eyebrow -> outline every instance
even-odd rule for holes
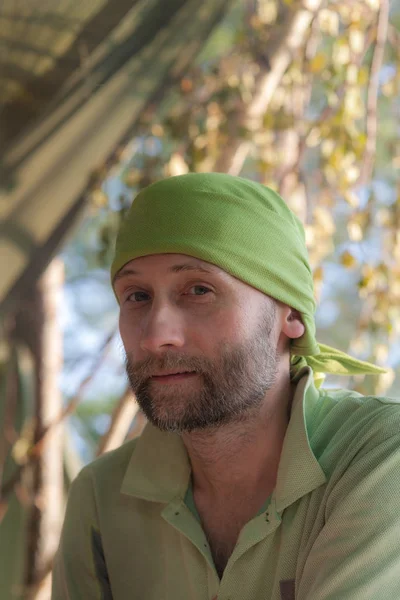
[[[181,264],[176,264],[170,267],[168,271],[175,273],[186,271],[195,271],[209,274],[216,273],[216,269],[211,267],[208,269],[201,266],[197,266],[187,263]],[[114,281],[116,281],[130,275],[141,275],[141,273],[129,267],[124,268],[115,275]]]

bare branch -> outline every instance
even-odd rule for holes
[[[18,382],[17,361],[14,348],[12,348],[10,354],[9,363],[6,375],[6,383],[4,414],[3,430],[0,436],[0,483],[3,478],[4,468],[9,450],[11,445],[14,443],[17,436],[14,425],[18,392]],[[0,501],[2,498],[1,493],[0,495]],[[11,340],[9,342],[11,345]]]
[[[104,340],[100,348],[96,359],[86,377],[82,380],[74,397],[70,401],[50,427],[54,427],[68,415],[72,414],[81,400],[88,386],[102,365],[107,355],[109,349],[117,330],[113,329]]]
[[[263,117],[280,82],[291,61],[293,54],[304,42],[304,38],[311,22],[321,5],[321,0],[305,0],[295,4],[282,28],[272,40],[270,46],[265,49],[264,68],[260,67],[260,74],[257,79],[253,98],[248,107],[243,110],[240,126],[246,130],[253,131],[259,128]],[[232,174],[238,174],[242,168],[246,157],[251,148],[251,142],[238,139],[230,141],[217,161],[214,170],[218,172],[224,172]]]
[[[304,135],[300,138],[297,155],[297,161],[295,165],[291,165],[287,168],[283,169],[279,177],[283,179],[290,173],[293,168],[298,169],[307,148],[307,140],[312,130],[321,126],[325,122],[336,114],[341,107],[341,101],[344,97],[347,89],[347,82],[345,82],[336,90],[337,102],[335,105],[327,105],[322,111],[317,121],[314,120]],[[372,44],[375,33],[375,27],[371,27],[366,36],[364,48],[362,52],[354,59],[353,64],[359,67],[362,63],[368,50]]]
[[[127,438],[127,440],[133,439],[141,435],[142,432],[144,428],[147,423],[147,419],[145,415],[141,409],[137,413],[132,427],[128,433]]]
[[[0,490],[0,494],[1,502],[4,503],[5,499],[11,494],[15,487],[20,481],[22,475],[23,469],[26,465],[18,465],[14,472],[6,482],[1,486]]]
[[[63,422],[66,417],[73,413],[83,396],[86,389],[103,363],[115,334],[117,329],[113,329],[108,335],[100,348],[98,355],[89,372],[79,385],[77,392],[67,405],[48,427],[46,427],[42,434],[34,445],[30,448],[29,453],[30,456],[35,457],[40,455],[42,450],[42,446],[46,439],[47,435],[55,429],[59,424]]]
[[[319,30],[316,26],[318,19],[314,19],[308,39],[304,41],[302,51],[297,53],[299,57],[299,68],[301,75],[301,80],[292,83],[290,91],[290,104],[287,108],[293,116],[293,126],[276,135],[276,140],[278,147],[278,151],[281,156],[279,167],[275,169],[274,178],[278,185],[278,191],[281,196],[287,199],[288,205],[304,223],[308,222],[310,210],[300,167],[300,143],[305,111],[310,100],[312,89],[312,75],[306,69],[309,50],[317,44],[317,40],[320,34]]]
[[[390,43],[397,52],[400,52],[400,34],[394,26],[390,24],[388,24],[388,33],[387,38]]]
[[[76,394],[61,412],[42,432],[36,439],[36,442],[28,449],[25,463],[21,464],[16,467],[15,471],[9,478],[0,488],[0,497],[3,502],[12,492],[16,484],[18,484],[25,469],[34,463],[40,458],[44,444],[48,435],[54,431],[64,420],[68,416],[73,412],[81,400],[87,387],[102,364],[115,334],[117,330],[113,330],[105,339],[101,347],[97,358],[89,372],[80,385]]]
[[[97,456],[98,456],[117,447],[124,442],[132,422],[139,409],[134,396],[129,385],[117,403],[112,415],[109,428],[100,441],[97,452]]]
[[[366,128],[367,140],[363,164],[358,184],[364,184],[369,181],[373,173],[376,151],[377,127],[377,112],[379,85],[379,76],[382,66],[386,41],[388,33],[389,9],[389,0],[381,0],[379,13],[375,47],[370,72],[370,81],[368,89],[367,107]]]

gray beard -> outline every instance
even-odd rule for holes
[[[252,338],[233,348],[225,344],[221,345],[218,358],[215,362],[202,357],[191,357],[168,351],[161,357],[150,357],[134,365],[128,353],[125,362],[128,379],[140,407],[150,422],[161,430],[180,433],[219,427],[223,425],[244,421],[258,414],[266,392],[275,384],[278,372],[279,356],[273,336],[274,313],[267,316]],[[198,372],[197,378],[170,385],[159,385],[150,379],[154,372],[177,370],[175,369]]]

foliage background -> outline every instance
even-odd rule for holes
[[[319,340],[395,370],[380,378],[327,379],[326,385],[353,387],[364,393],[398,394],[394,375],[399,363],[400,316],[399,311],[400,279],[399,189],[398,170],[400,165],[399,124],[399,33],[400,12],[398,4],[392,5],[381,58],[376,40],[380,3],[371,2],[330,2],[321,7],[270,100],[253,122],[249,115],[262,76],[270,69],[263,49],[274,35],[272,25],[281,16],[274,2],[257,2],[251,9],[236,5],[209,41],[193,67],[157,111],[142,116],[141,127],[118,165],[94,194],[86,219],[63,252],[67,275],[64,304],[65,347],[64,390],[69,398],[92,362],[95,350],[113,329],[117,319],[117,307],[110,288],[108,272],[116,229],[122,214],[140,188],[162,177],[192,171],[224,170],[260,181],[277,189],[304,222],[319,306],[316,316]],[[116,388],[122,392],[122,351],[115,340],[106,361],[91,382],[73,420],[73,429],[80,432],[83,446],[94,444],[85,454],[88,459],[101,434],[106,431]],[[231,146],[242,148],[244,159],[232,156]]]
[[[62,393],[62,438],[63,502],[70,482],[82,465],[104,451],[139,433],[145,422],[128,391],[123,366],[123,353],[117,330],[118,308],[108,279],[117,226],[138,190],[159,178],[188,172],[223,171],[253,179],[277,189],[304,223],[317,300],[316,322],[319,341],[389,368],[388,374],[379,377],[327,378],[326,387],[345,387],[369,394],[399,395],[398,375],[400,360],[400,187],[398,173],[400,166],[400,69],[400,0],[307,1],[277,0],[250,0],[234,3],[191,67],[168,94],[146,109],[129,143],[116,151],[113,167],[99,165],[98,183],[91,188],[84,216],[57,257],[58,268],[66,272],[55,302],[56,319],[53,333],[62,343],[63,360],[53,374]],[[24,517],[14,517],[15,505],[8,501],[11,496],[18,505],[31,506],[32,498],[26,499],[27,481],[18,477],[16,485],[3,484],[3,534],[26,545]],[[43,446],[32,435],[36,415],[22,409],[18,435],[10,447],[14,465],[23,472]],[[47,598],[51,557],[32,594],[15,589],[9,597]],[[31,385],[23,370],[19,374],[21,385]],[[0,563],[8,551],[0,546]],[[44,515],[49,507],[39,508]]]

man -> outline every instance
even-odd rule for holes
[[[346,390],[332,392],[319,389],[323,373],[377,373],[381,370],[320,344],[315,339],[313,283],[301,224],[277,194],[260,184],[221,174],[188,174],[155,183],[138,194],[119,232],[111,281],[120,307],[120,330],[126,353],[127,374],[138,401],[149,422],[140,438],[127,443],[85,467],[72,485],[59,549],[54,567],[53,600],[213,600],[393,600],[400,597],[400,408],[396,400],[368,397]]]

